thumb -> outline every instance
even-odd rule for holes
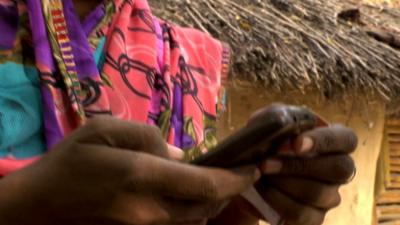
[[[168,157],[168,151],[166,143],[163,138],[160,131],[157,127],[139,123],[135,123],[118,119],[108,116],[98,116],[88,121],[86,125],[77,130],[73,135],[76,141],[81,143],[105,145],[111,147],[122,149],[132,150],[144,152],[166,158]]]

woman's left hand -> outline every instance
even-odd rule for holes
[[[299,136],[296,142],[299,143],[291,155],[283,154],[271,159],[266,160],[260,167],[265,176],[254,185],[268,204],[277,211],[286,222],[291,225],[318,225],[322,224],[326,213],[331,209],[339,205],[340,201],[339,187],[349,181],[355,173],[355,167],[350,155],[355,149],[357,145],[357,137],[351,129],[337,125],[314,129]],[[244,199],[238,197],[213,221],[208,224],[255,225],[259,219],[263,219],[253,207],[248,204]]]

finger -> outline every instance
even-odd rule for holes
[[[121,150],[114,148],[97,145],[85,145],[81,144],[79,147],[85,150],[79,154],[85,154],[82,159],[92,158],[93,162],[87,165],[88,170],[84,172],[87,176],[95,179],[97,173],[99,173],[98,168],[102,168],[102,178],[111,182],[113,185],[105,189],[113,189],[118,190],[117,195],[110,196],[110,204],[99,214],[102,218],[106,217],[115,222],[116,221],[122,224],[130,224],[134,223],[141,224],[161,224],[174,218],[182,218],[180,217],[173,217],[178,214],[172,214],[167,207],[163,207],[161,198],[166,192],[162,187],[152,188],[160,182],[149,183],[149,177],[154,177],[154,173],[147,173],[153,168],[146,165],[157,164],[159,160],[164,161],[168,160],[145,153]],[[191,201],[180,201],[187,202],[186,209],[176,207],[172,209],[192,211],[183,219],[201,219],[205,216],[210,215],[221,206],[221,202],[211,202],[191,204]],[[145,155],[149,157],[140,157],[140,155]],[[97,154],[92,154],[95,149]],[[77,172],[72,169],[71,173]],[[179,173],[174,175],[179,176]],[[167,185],[166,190],[169,190]],[[172,180],[169,182],[176,182]]]
[[[178,160],[182,160],[184,156],[184,154],[183,150],[172,145],[168,144],[167,143],[168,149],[168,153],[170,158],[173,159]]]
[[[235,171],[231,170],[218,169],[194,166],[174,161],[164,159],[141,153],[135,153],[135,157],[132,160],[132,174],[131,178],[132,188],[142,187],[143,191],[149,190],[158,193],[164,193],[166,196],[203,201],[218,201],[225,200],[242,192],[255,182],[260,176],[258,169],[254,166],[244,167]]]
[[[121,192],[117,195],[113,196],[113,200],[110,204],[105,207],[103,212],[99,212],[101,219],[109,218],[113,223],[109,224],[163,224],[169,221],[171,217],[165,209],[160,205],[160,201],[155,196],[139,194],[137,193],[133,195],[126,192]]]
[[[183,201],[170,198],[161,198],[153,195],[131,195],[128,193],[120,193],[118,196],[114,197],[114,200],[106,210],[103,215],[113,219],[114,221],[123,222],[123,224],[182,224],[198,224],[205,219],[215,216],[220,212],[225,204],[223,202],[209,203],[205,203],[194,201]]]
[[[168,197],[170,198],[165,198],[162,202],[162,206],[166,209],[171,218],[173,224],[187,224],[193,221],[200,221],[204,219],[214,218],[215,216],[219,215],[228,202],[227,201],[217,202],[202,202],[191,200],[181,200]]]
[[[271,187],[264,187],[259,184],[257,188],[260,192],[262,190],[261,194],[267,203],[268,202],[271,206],[271,207],[275,209],[286,222],[291,225],[320,225],[324,222],[325,212],[322,210],[302,205],[295,201],[276,189]]]
[[[308,158],[294,158],[296,157],[288,158],[290,157],[284,158],[270,159],[265,161],[260,165],[260,169],[262,173],[272,175],[285,175],[298,176],[313,179],[319,180],[325,182],[340,184],[347,183],[351,177],[355,175],[355,166],[354,162],[350,156],[343,154],[341,155],[323,156]]]
[[[78,143],[105,145],[118,148],[145,152],[163,157],[168,157],[168,152],[166,144],[162,137],[161,133],[157,127],[139,123],[134,123],[127,121],[121,120],[108,116],[100,116],[90,120],[85,126],[79,129],[74,135]]]
[[[327,154],[340,153],[351,153],[356,149],[358,140],[356,134],[349,128],[339,125],[333,125],[335,126],[319,128],[306,132],[297,138],[295,144],[295,151],[302,153]]]
[[[267,176],[263,178],[261,182],[266,185],[272,186],[288,196],[299,203],[313,207],[323,209],[330,209],[336,207],[340,204],[341,198],[339,192],[339,185],[331,185],[311,180],[293,177],[271,176]]]

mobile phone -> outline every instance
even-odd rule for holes
[[[191,163],[197,165],[226,168],[238,167],[238,166],[257,163],[268,157],[276,154],[281,144],[285,141],[296,136],[300,133],[320,125],[327,125],[326,122],[305,107],[301,107],[277,104],[269,107],[262,115],[258,116],[243,128],[238,131],[224,140],[214,148],[207,153],[195,159]],[[247,200],[271,225],[284,225],[286,221],[267,203],[266,203],[253,186],[241,194],[243,198]]]
[[[242,165],[258,163],[267,157],[275,154],[280,144],[287,139],[295,136],[306,130],[311,129],[317,125],[318,121],[318,117],[305,107],[292,106],[288,105],[275,104],[266,109],[263,113],[237,132],[227,138],[207,153],[191,161],[192,164],[204,166],[227,168],[237,167]]]

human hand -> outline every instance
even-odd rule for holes
[[[353,152],[357,145],[357,138],[353,131],[348,128],[338,125],[334,125],[330,127],[319,128],[306,132],[298,137],[296,142],[300,142],[294,150],[297,154],[293,156],[278,156],[273,159],[269,159],[262,163],[261,170],[265,175],[257,184],[256,187],[265,200],[272,206],[289,225],[317,225],[322,224],[325,216],[328,211],[340,204],[339,186],[348,183],[355,173],[355,166],[353,161],[349,154]]]
[[[0,223],[10,225],[17,224],[42,225],[65,224],[72,225],[95,224],[135,224],[139,225],[156,224],[204,224],[207,219],[217,214],[231,197],[237,195],[249,187],[258,178],[256,166],[250,166],[233,171],[220,169],[196,167],[168,159],[168,148],[157,128],[145,125],[105,117],[93,119],[73,133],[59,144],[39,161],[28,167],[0,180]]]
[[[275,209],[286,222],[291,225],[317,225],[322,224],[326,213],[331,209],[339,205],[340,201],[339,187],[348,182],[355,172],[355,168],[354,163],[349,154],[354,151],[357,145],[357,137],[351,129],[338,125],[334,125],[330,127],[321,127],[305,132],[292,141],[283,148],[285,151],[279,152],[276,157],[268,159],[261,163],[260,168],[264,175],[262,179],[255,184],[256,188],[270,206]],[[215,219],[209,224],[219,224],[228,223],[234,225],[255,225],[259,219],[265,219],[245,200],[239,196]],[[267,107],[256,112],[252,118],[262,115]]]

